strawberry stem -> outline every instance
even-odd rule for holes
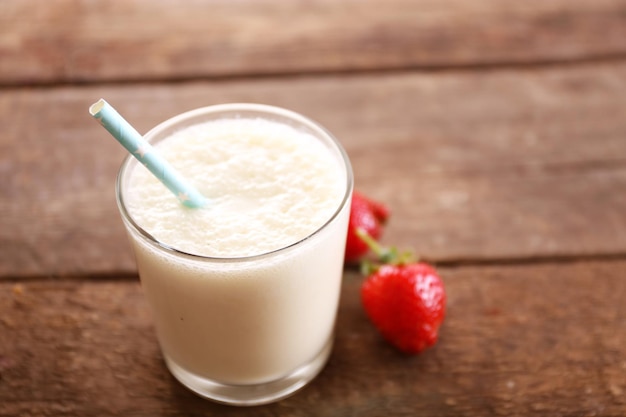
[[[368,232],[360,227],[355,230],[356,235],[379,257],[382,257],[385,250]]]
[[[380,264],[389,264],[398,265],[405,264],[416,261],[412,253],[408,252],[399,253],[396,247],[387,248],[382,246],[370,235],[362,228],[357,228],[355,231],[356,235],[362,240],[377,257]],[[370,262],[366,261],[362,263],[362,272],[366,275],[378,267]]]
[[[394,247],[389,248],[381,246],[377,241],[362,228],[357,228],[355,232],[357,235],[369,248],[377,257],[379,262],[385,264],[393,264],[398,262],[399,260],[397,249]]]

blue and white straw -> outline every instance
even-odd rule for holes
[[[117,111],[104,100],[100,100],[89,107],[89,112],[105,129],[137,159],[149,169],[180,201],[185,206],[195,208],[204,206],[207,200],[164,159]]]

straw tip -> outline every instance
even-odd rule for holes
[[[185,206],[189,208],[201,208],[207,206],[208,200],[204,196],[197,194],[192,198],[189,198],[185,192],[185,194],[179,193],[178,196],[179,201]]]
[[[89,113],[93,116],[94,116],[107,104],[105,100],[101,98],[96,103],[92,104],[89,108]]]

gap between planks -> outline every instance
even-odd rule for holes
[[[598,262],[608,263],[626,261],[626,253],[602,253],[604,254],[560,255],[537,255],[525,257],[479,258],[453,258],[434,261],[424,258],[420,260],[433,264],[436,268],[445,269],[457,269],[467,267],[481,267],[485,268],[506,266],[511,267],[550,265],[569,265],[577,263]],[[61,275],[51,274],[47,275],[13,276],[0,277],[0,284],[5,283],[24,284],[49,281],[50,282],[86,282],[91,281],[100,283],[109,282],[139,281],[138,273],[130,271],[122,271],[118,272],[108,272],[65,274]],[[346,265],[343,273],[359,273],[359,267],[355,265]]]
[[[530,70],[577,67],[613,63],[626,62],[626,53],[616,53],[614,54],[601,54],[579,58],[542,60],[533,62],[513,61],[450,65],[441,65],[433,64],[401,66],[389,66],[382,68],[350,68],[331,70],[319,70],[276,72],[245,73],[214,75],[195,75],[158,78],[139,78],[57,81],[46,80],[37,82],[23,83],[8,83],[0,80],[0,91],[9,91],[30,88],[50,89],[70,87],[116,86],[129,85],[174,84],[203,81],[218,82],[249,80],[282,79],[286,80],[299,78],[316,77],[359,76],[413,73],[422,73],[426,74],[441,73],[488,72],[506,70]]]

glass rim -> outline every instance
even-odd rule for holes
[[[311,129],[316,133],[326,137],[338,152],[345,167],[345,191],[342,199],[333,213],[325,222],[305,237],[280,248],[254,255],[233,257],[219,257],[200,255],[184,251],[160,241],[138,224],[132,217],[127,209],[122,190],[125,175],[135,158],[130,153],[125,156],[119,169],[115,184],[116,202],[124,223],[143,240],[155,247],[177,257],[182,257],[197,261],[216,262],[246,262],[253,261],[287,252],[300,246],[326,229],[337,218],[347,205],[349,205],[354,186],[354,177],[350,161],[347,153],[336,137],[319,123],[297,112],[271,105],[251,103],[225,103],[197,108],[174,116],[158,124],[148,131],[143,137],[150,142],[151,137],[182,122],[207,115],[224,112],[246,111],[277,115],[297,122]]]

